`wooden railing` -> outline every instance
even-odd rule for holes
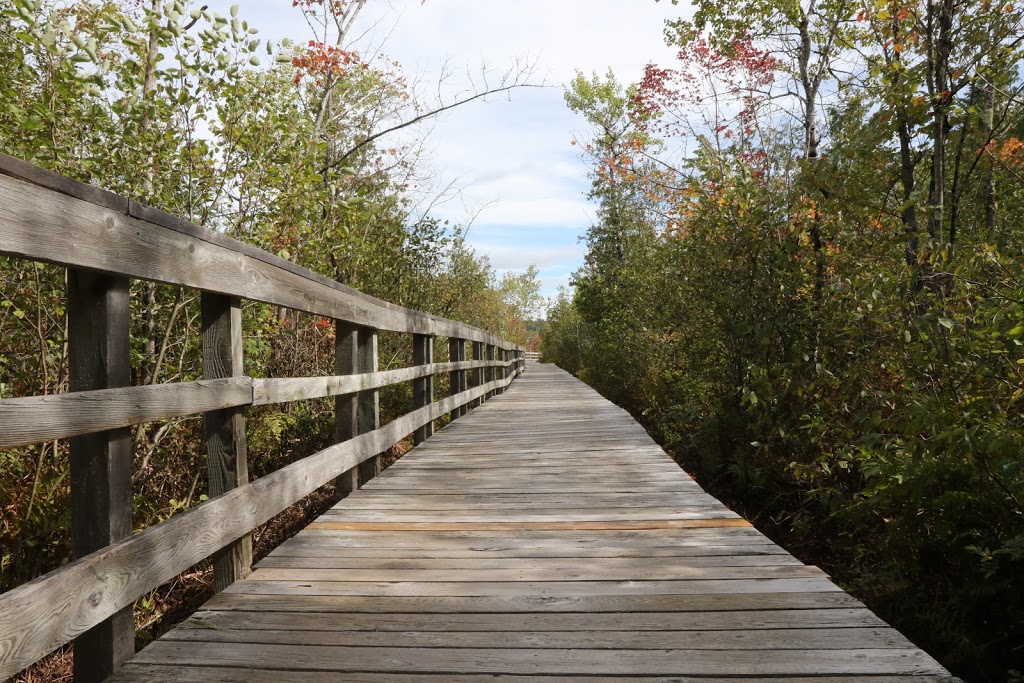
[[[507,387],[524,368],[523,349],[477,328],[377,300],[253,247],[132,201],[0,154],[0,254],[66,266],[70,393],[0,400],[0,449],[70,438],[72,542],[75,561],[0,596],[0,680],[10,677],[56,648],[75,640],[75,681],[102,681],[135,652],[131,607],[137,598],[212,555],[217,591],[251,571],[250,531],[333,479],[340,497],[380,472],[380,454],[412,433],[417,444],[433,434],[433,422],[446,414],[455,419]],[[133,535],[131,513],[131,425],[202,413],[209,471],[209,501]],[[203,381],[129,387],[129,282],[131,278],[201,289]],[[276,379],[249,378],[242,371],[241,299],[285,307],[336,321],[335,376]],[[244,407],[324,397],[336,397],[335,445],[256,480],[248,482]],[[413,334],[413,366],[395,370],[378,371],[377,334],[382,330]],[[412,381],[415,409],[383,426],[379,425],[378,390],[389,385]],[[433,345],[436,336],[448,338],[449,363],[433,363]],[[435,401],[433,376],[450,373],[450,396]],[[467,343],[473,343],[473,360],[467,360]]]

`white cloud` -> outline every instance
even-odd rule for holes
[[[562,88],[578,70],[603,74],[611,67],[621,82],[637,81],[648,62],[669,63],[675,54],[662,40],[663,21],[690,11],[683,6],[649,0],[440,0],[371,0],[362,16],[368,44],[384,45],[384,51],[428,84],[444,62],[455,68],[450,87],[464,91],[470,86],[463,76],[485,64],[492,69],[492,83],[516,56],[536,56],[538,71],[554,87],[514,91],[509,97],[459,107],[431,125],[431,166],[443,177],[437,185],[443,187],[454,178],[461,192],[457,198],[435,208],[436,216],[460,222],[483,206],[471,231],[471,242],[491,257],[496,269],[523,269],[532,262],[540,266],[547,296],[581,264],[584,251],[577,239],[590,224],[595,209],[583,198],[589,185],[586,168],[570,145],[574,133],[586,126],[563,105]],[[240,13],[267,38],[306,40],[310,36],[299,11],[282,0],[246,0]],[[210,7],[225,14],[231,0],[210,0]]]
[[[549,238],[554,237],[553,230],[564,231],[568,230],[568,234],[558,235],[557,239],[563,240],[572,239],[589,225],[589,216],[592,212],[592,207],[581,199],[577,200],[554,197],[540,197],[529,195],[524,198],[510,199],[503,200],[481,212],[477,220],[477,225],[509,225],[518,226],[531,224],[544,227]]]
[[[484,241],[474,242],[473,246],[480,252],[488,256],[492,266],[500,273],[508,271],[524,271],[528,265],[534,265],[543,271],[559,272],[566,276],[573,271],[583,255],[582,246],[536,247],[530,250],[531,259],[524,264],[523,251],[526,245],[514,244],[502,244]]]

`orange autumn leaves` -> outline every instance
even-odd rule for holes
[[[1002,165],[1007,168],[1019,168],[1024,167],[1024,143],[1018,137],[1009,137],[1002,140],[993,140],[986,146],[985,151],[991,158]]]

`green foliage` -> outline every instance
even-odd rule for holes
[[[1024,586],[1021,582],[1024,539],[1024,243],[1020,102],[1008,94],[1020,87],[1019,56],[1020,13],[1011,6],[978,8],[955,19],[970,28],[952,54],[964,90],[936,100],[926,93],[937,63],[922,51],[897,66],[891,44],[880,46],[867,28],[896,25],[919,39],[931,26],[910,26],[914,8],[875,3],[855,26],[838,3],[820,6],[698,3],[693,21],[672,23],[669,33],[719,86],[702,92],[687,63],[674,73],[649,70],[642,86],[630,89],[608,79],[578,77],[569,87],[567,102],[593,129],[584,149],[599,210],[587,237],[587,261],[549,309],[542,352],[636,414],[708,487],[788,541],[806,559],[820,564],[966,680],[999,681],[1024,669]],[[785,28],[799,29],[803,16],[811,28],[808,45],[826,46],[830,35],[856,42],[860,54],[841,54],[867,73],[865,80],[827,75],[813,95],[824,117],[811,137],[801,102],[778,108],[800,74],[798,53],[786,59]],[[752,89],[742,75],[756,49],[776,54],[777,87],[766,78]],[[722,92],[743,103],[741,117],[668,122],[704,107],[717,114],[737,105]],[[947,204],[935,206],[935,155],[943,157]],[[807,64],[835,64],[840,57],[819,51]],[[941,137],[933,128],[936,105],[947,116]],[[900,147],[900,131],[910,131],[910,147]],[[920,207],[921,230],[907,212]],[[820,157],[809,153],[822,140]]]

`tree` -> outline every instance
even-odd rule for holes
[[[1014,5],[935,2],[926,3],[697,3],[693,20],[669,24],[669,39],[680,48],[678,63],[648,66],[638,86],[580,77],[566,100],[591,126],[583,147],[598,215],[587,236],[587,259],[548,316],[543,352],[634,413],[706,485],[813,556],[875,608],[967,678],[1001,681],[1024,664],[1012,643],[1021,640],[1016,568],[1021,556],[1024,463],[1020,455],[1022,381],[1019,370],[1024,345],[1022,184],[1021,15]]]

